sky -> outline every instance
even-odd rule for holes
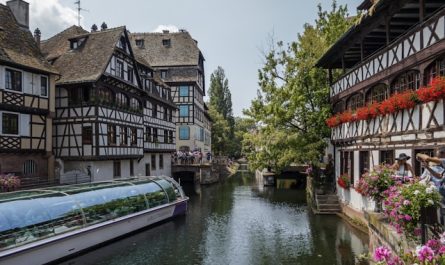
[[[81,13],[81,25],[89,31],[93,23],[99,26],[105,21],[110,28],[125,25],[130,32],[149,32],[166,28],[173,29],[186,29],[197,42],[205,58],[206,84],[208,88],[211,73],[220,65],[224,68],[232,95],[233,109],[235,117],[242,115],[242,110],[249,107],[251,100],[256,97],[258,88],[258,71],[263,65],[263,54],[268,51],[272,39],[289,43],[297,39],[297,34],[302,32],[304,23],[312,23],[317,15],[317,5],[321,4],[325,9],[330,9],[333,0],[188,0],[81,0],[82,8],[88,10]],[[75,0],[27,0],[30,4],[30,28],[32,32],[37,27],[42,31],[43,40],[78,22]],[[355,14],[356,8],[363,0],[337,0],[337,4],[347,4],[351,15]],[[0,0],[4,4],[7,0]]]

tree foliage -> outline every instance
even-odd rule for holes
[[[248,155],[250,163],[256,168],[272,167],[276,172],[293,163],[313,161],[318,161],[326,146],[326,138],[330,137],[330,132],[325,123],[326,118],[330,115],[328,76],[326,71],[315,67],[316,62],[326,51],[354,22],[348,18],[347,8],[343,6],[338,6],[334,0],[331,11],[324,11],[319,4],[318,9],[318,17],[313,24],[305,24],[303,33],[298,35],[296,41],[286,45],[280,42],[273,46],[265,57],[265,64],[259,71],[259,89],[257,98],[253,100],[249,109],[245,110],[245,114],[256,122],[258,126],[256,133],[248,135],[244,140],[244,150]]]
[[[209,106],[210,110],[209,112],[214,122],[212,126],[212,151],[221,155],[233,155],[234,151],[234,144],[233,142],[235,126],[235,121],[233,115],[231,95],[228,82],[223,68],[219,66],[211,75],[210,81],[209,94],[210,99]]]

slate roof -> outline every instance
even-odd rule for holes
[[[45,59],[42,54],[30,31],[19,26],[11,10],[6,6],[0,3],[0,61],[8,63],[16,64],[20,66],[37,70],[49,73],[57,73],[56,69],[49,64]]]
[[[136,40],[144,39],[144,48],[139,48],[134,45],[135,49],[139,50],[142,55],[153,67],[170,66],[182,66],[199,65],[200,51],[196,42],[187,31],[182,32],[168,33],[131,33],[133,45]],[[163,45],[163,40],[170,40],[170,45],[168,46]]]
[[[125,30],[125,26],[89,33],[78,27],[72,26],[66,30],[43,42],[41,47],[49,60],[55,60],[53,64],[59,71],[61,75],[61,79],[57,81],[57,84],[66,84],[97,81],[99,77],[103,74],[114,51],[117,43]],[[72,50],[69,48],[70,40],[76,38],[87,38],[79,48]]]

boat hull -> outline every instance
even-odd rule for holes
[[[172,217],[185,214],[187,209],[187,203],[188,199],[183,199],[175,202],[164,205],[141,212],[119,218],[60,235],[35,242],[12,249],[0,252],[0,264],[16,265],[33,264],[43,264],[64,258],[117,238]]]

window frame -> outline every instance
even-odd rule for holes
[[[178,132],[179,130],[179,140],[190,140],[190,126],[180,126]],[[186,129],[187,133],[187,137],[183,138],[185,137],[182,137],[183,133],[182,129],[183,130]]]
[[[49,95],[49,80],[47,76],[41,75],[40,78],[40,96],[43,97],[48,97]],[[45,86],[46,84],[45,89],[42,84],[43,84],[42,80],[45,80]],[[43,93],[44,92],[46,93]]]
[[[91,125],[87,126],[82,126],[82,145],[92,145],[93,143],[93,130]]]
[[[23,71],[20,71],[20,70],[7,67],[5,69],[4,84],[5,90],[6,90],[18,93],[23,93],[24,89],[24,76]],[[15,74],[19,74],[20,76],[20,90],[16,89],[14,89],[15,85],[18,80]],[[10,80],[11,78],[10,82],[11,88],[8,88],[7,84],[8,79],[7,76],[8,72],[11,73]]]
[[[109,146],[116,145],[117,143],[117,130],[116,125],[112,124],[108,124],[107,127],[107,136],[108,144]]]
[[[2,135],[11,136],[20,136],[20,113],[9,112],[7,111],[2,111],[1,114],[1,133]],[[17,133],[5,133],[4,115],[13,115],[17,116]]]
[[[187,104],[183,104],[178,106],[179,110],[179,117],[184,118],[189,117],[190,107],[191,106]],[[185,111],[187,112],[186,115],[183,115],[186,113],[182,113],[185,112]],[[185,108],[186,106],[186,110],[182,108]]]
[[[179,86],[179,96],[182,97],[189,97],[190,92],[189,91],[189,86]],[[185,89],[186,91],[186,93],[182,93],[184,92]]]

